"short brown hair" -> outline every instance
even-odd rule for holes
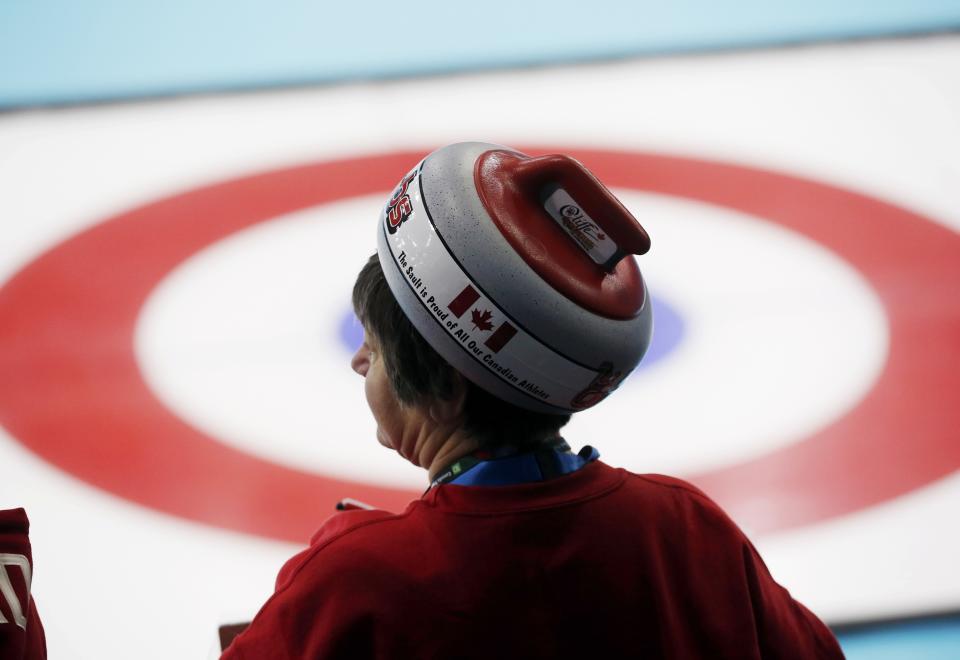
[[[373,254],[360,272],[353,289],[352,299],[355,312],[365,329],[377,338],[390,382],[401,404],[421,405],[433,400],[449,400],[454,394],[460,375],[423,338],[404,314],[389,288],[377,255]],[[522,447],[537,443],[554,435],[570,418],[569,414],[556,415],[529,411],[499,399],[462,377],[466,389],[464,431],[485,446],[509,444]]]

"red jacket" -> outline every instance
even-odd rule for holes
[[[445,485],[435,488],[399,515],[376,510],[338,513],[321,527],[308,549],[291,559],[280,572],[275,591],[251,624],[223,654],[224,660],[414,658],[698,658],[744,660],[755,658],[843,658],[832,632],[774,581],[751,543],[717,505],[690,484],[669,477],[632,474],[596,461],[574,473],[547,481],[502,487]]]
[[[33,566],[31,548],[28,536],[29,524],[25,511],[20,508],[9,510],[0,510],[0,660],[46,660],[46,650],[44,633],[35,604],[30,594],[30,584]]]

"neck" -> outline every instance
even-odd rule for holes
[[[428,470],[428,480],[432,481],[443,468],[460,458],[478,449],[479,444],[460,430],[441,427],[422,428],[419,433],[404,439],[398,452],[411,463]]]
[[[470,438],[461,435],[457,438],[451,437],[445,442],[440,445],[429,460],[421,465],[428,468],[428,479],[431,483],[441,471],[445,467],[463,457],[475,451],[479,448],[479,443]]]

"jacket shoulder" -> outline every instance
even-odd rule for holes
[[[405,512],[399,514],[381,510],[350,510],[336,513],[326,520],[312,537],[308,547],[287,561],[279,572],[276,581],[276,589],[281,590],[290,584],[295,576],[309,566],[316,567],[321,564],[325,569],[335,571],[341,568],[340,564],[350,563],[351,559],[369,543],[371,537],[362,532],[372,527],[389,526],[389,522],[404,520],[415,506],[415,501]],[[314,561],[318,555],[322,555],[322,561]],[[374,539],[380,536],[375,534]]]
[[[722,507],[700,488],[682,479],[660,474],[638,474],[627,472],[628,476],[626,484],[639,500],[645,503],[648,510],[663,514],[662,519],[665,524],[682,524],[695,520],[714,532],[739,538],[746,538],[742,530]]]

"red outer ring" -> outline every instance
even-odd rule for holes
[[[332,478],[280,466],[229,447],[176,418],[146,386],[134,357],[133,332],[141,306],[157,283],[188,256],[236,231],[292,211],[355,196],[387,191],[422,153],[407,152],[320,163],[259,174],[193,190],[117,215],[59,244],[29,264],[0,289],[0,423],[27,447],[67,472],[126,499],[191,520],[258,535],[303,542],[343,495],[391,508],[400,508],[417,493]],[[945,476],[960,467],[960,410],[955,401],[960,383],[960,299],[953,290],[960,279],[960,241],[957,234],[909,211],[839,188],[751,168],[657,155],[585,150],[532,149],[538,153],[562,151],[579,159],[609,186],[669,194],[740,210],[802,233],[844,257],[868,279],[884,303],[890,322],[891,353],[873,391],[844,417],[802,441],[753,460],[691,478],[754,531],[772,531],[820,521],[882,502]]]

